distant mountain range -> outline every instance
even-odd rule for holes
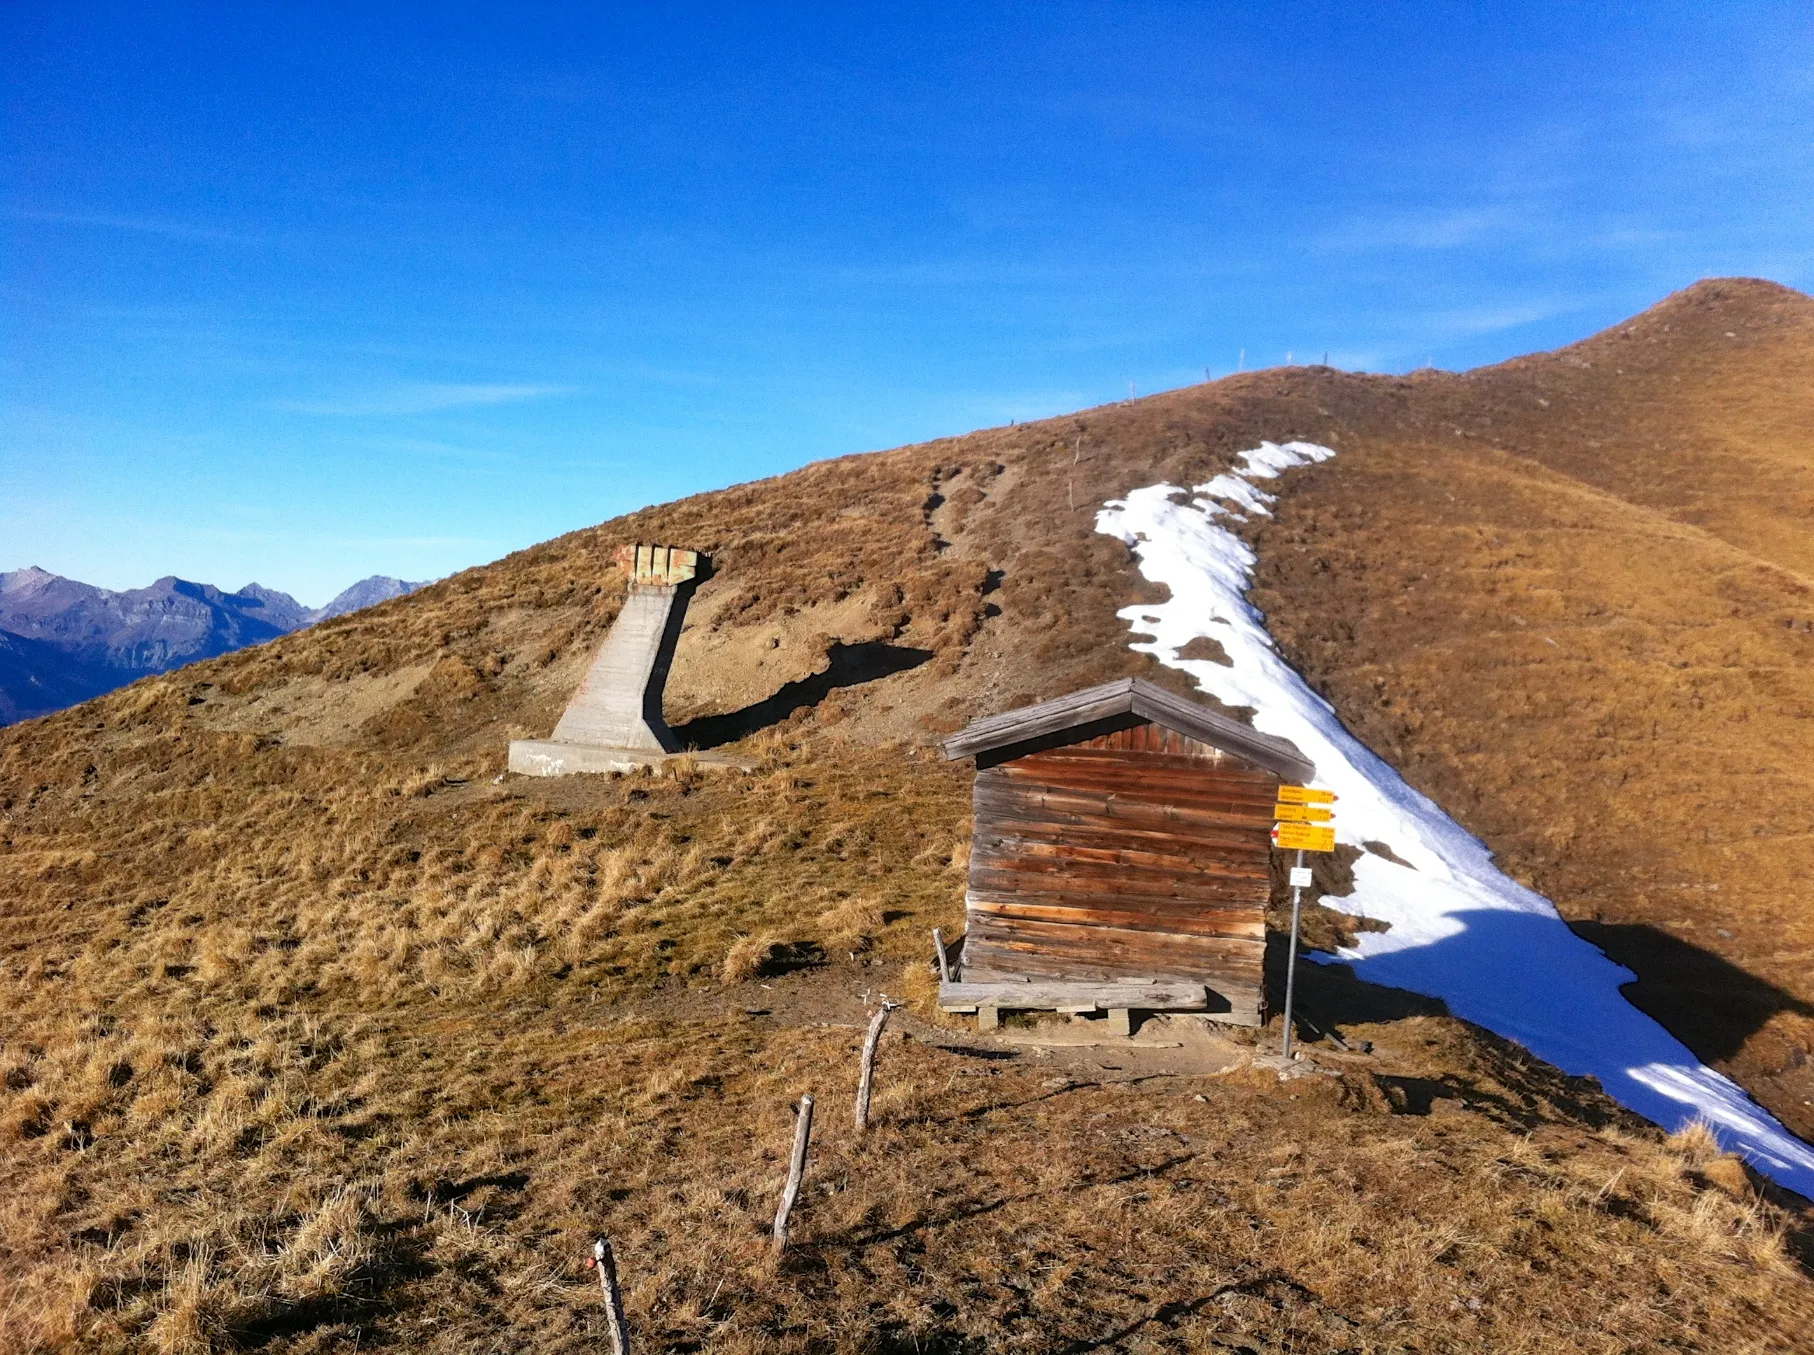
[[[163,672],[282,635],[413,591],[423,584],[376,575],[352,585],[323,607],[311,610],[284,593],[252,583],[231,594],[212,586],[166,576],[145,588],[117,592],[74,581],[35,567],[0,573],[0,725],[46,714],[97,696],[148,674]]]

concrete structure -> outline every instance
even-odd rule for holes
[[[677,547],[640,545],[618,547],[615,559],[630,575],[630,588],[623,608],[549,740],[513,740],[509,750],[509,770],[523,774],[553,776],[584,772],[628,771],[657,763],[682,751],[662,715],[663,692],[692,590],[708,563],[697,552]],[[724,764],[730,760],[699,753],[700,762]]]

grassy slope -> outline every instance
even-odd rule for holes
[[[1631,663],[1659,684],[1676,654],[1733,647],[1713,598],[1746,607],[1801,539],[1770,522],[1770,498],[1649,501],[1657,477],[1590,478],[1562,461],[1635,420],[1671,427],[1717,404],[1725,437],[1799,426],[1761,357],[1793,334],[1751,340],[1748,388],[1709,360],[1707,335],[1663,344],[1676,365],[1629,398],[1576,353],[1409,383],[1308,369],[1265,373],[1016,429],[807,467],[544,544],[350,619],[132,688],[0,735],[0,1322],[10,1345],[101,1349],[596,1348],[595,1299],[576,1264],[594,1229],[617,1237],[635,1319],[650,1342],[715,1348],[1052,1349],[1123,1333],[1161,1349],[1786,1348],[1814,1314],[1813,1289],[1783,1248],[1790,1222],[1732,1164],[1623,1120],[1592,1091],[1440,1016],[1338,982],[1315,994],[1381,1048],[1336,1079],[1058,1077],[944,1050],[935,1027],[888,1050],[881,1132],[852,1142],[837,1109],[850,1080],[856,992],[920,981],[924,929],[960,918],[967,782],[928,752],[934,736],[972,716],[1124,672],[1176,678],[1127,653],[1115,609],[1144,595],[1124,549],[1090,530],[1093,505],[1139,483],[1201,481],[1259,438],[1315,437],[1344,454],[1296,481],[1270,537],[1262,596],[1342,714],[1574,914],[1672,921],[1630,885],[1601,821],[1678,811],[1711,794],[1659,772],[1654,750],[1625,750],[1622,779],[1544,734],[1579,703],[1521,630],[1596,604],[1651,626]],[[622,599],[609,549],[620,540],[678,540],[714,552],[675,670],[669,717],[728,715],[883,644],[917,667],[841,689],[750,741],[753,776],[496,783],[505,740],[546,730]],[[816,1089],[829,1109],[800,1248],[787,1265],[766,1259],[758,1237],[787,1135],[786,1102]],[[1724,953],[1757,976],[1796,919],[1751,904]],[[1670,744],[1738,725],[1641,691]],[[1610,665],[1639,625],[1579,626],[1553,636]],[[1670,882],[1722,883],[1719,853],[1657,863]],[[1431,607],[1409,578],[1450,568],[1465,605]],[[1774,718],[1745,767],[1795,747],[1793,717]],[[1795,691],[1774,650],[1741,671]],[[791,980],[746,979],[764,963],[822,962]],[[1515,578],[1525,624],[1508,639],[1502,591]]]
[[[1814,300],[1767,283],[1704,283],[1624,325],[1569,349],[1468,375],[1402,383],[1422,426],[1356,430],[1335,462],[1297,486],[1260,542],[1264,564],[1256,596],[1296,664],[1332,699],[1352,729],[1493,846],[1510,871],[1553,898],[1580,931],[1641,975],[1631,995],[1705,1058],[1735,1076],[1797,1132],[1814,1138],[1814,921],[1804,884],[1814,870],[1814,485]]]

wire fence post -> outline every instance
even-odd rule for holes
[[[813,1115],[814,1099],[809,1093],[801,1097],[797,1112],[796,1129],[789,1173],[773,1226],[772,1242],[774,1251],[778,1254],[784,1251],[789,1239],[789,1216],[799,1193],[806,1164]]]
[[[901,1004],[889,1001],[884,994],[881,1006],[872,1018],[862,1050],[854,1121],[856,1131],[860,1134],[866,1131],[870,1106],[874,1064],[883,1029],[890,1014]]]
[[[612,1355],[630,1355],[630,1337],[611,1244],[607,1238],[601,1236],[594,1240],[592,1265],[598,1270],[607,1316]]]

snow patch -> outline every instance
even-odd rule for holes
[[[1665,1029],[1625,1001],[1619,988],[1636,977],[1569,930],[1549,900],[1511,880],[1494,866],[1490,851],[1345,730],[1334,712],[1277,653],[1261,613],[1246,600],[1256,557],[1223,522],[1266,513],[1274,497],[1252,483],[1336,455],[1327,447],[1304,442],[1265,443],[1239,456],[1240,470],[1219,475],[1190,495],[1167,483],[1139,489],[1101,509],[1095,526],[1134,549],[1144,576],[1171,589],[1170,602],[1133,606],[1118,613],[1155,639],[1129,645],[1193,676],[1202,690],[1230,706],[1252,708],[1255,729],[1291,740],[1317,767],[1317,784],[1337,792],[1337,841],[1346,844],[1382,843],[1399,862],[1365,851],[1353,866],[1354,894],[1322,897],[1325,906],[1390,923],[1389,931],[1360,933],[1356,946],[1336,953],[1363,980],[1441,998],[1453,1013],[1516,1041],[1571,1075],[1593,1075],[1618,1102],[1671,1131],[1703,1117],[1725,1146],[1783,1185],[1814,1199],[1814,1150],[1783,1127],[1733,1082],[1702,1064]],[[1198,636],[1219,642],[1230,665],[1178,656]]]

